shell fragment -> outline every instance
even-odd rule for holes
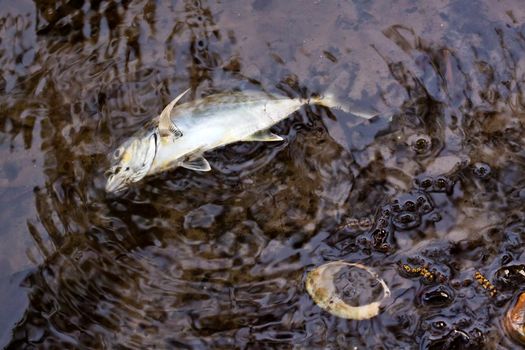
[[[384,281],[378,277],[376,273],[366,266],[356,263],[350,263],[342,261],[335,261],[320,266],[309,272],[306,281],[306,287],[307,291],[317,305],[326,311],[336,316],[347,319],[362,320],[369,319],[379,314],[381,301],[390,296],[390,290]],[[357,269],[363,271],[372,278],[376,285],[380,285],[382,292],[382,298],[363,305],[353,305],[343,299],[344,297],[336,285],[337,275],[341,275],[343,268]],[[358,290],[354,290],[355,295],[367,294]],[[355,281],[347,279],[347,284],[352,284],[352,289]]]

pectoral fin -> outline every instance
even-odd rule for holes
[[[171,120],[171,112],[176,104],[190,89],[187,89],[179,95],[167,105],[161,113],[159,119],[159,133],[161,137],[167,137],[171,135],[175,135],[180,132]]]
[[[183,162],[179,165],[181,166],[188,169],[198,171],[206,172],[211,170],[211,168],[209,162],[202,156],[199,157],[190,159]]]
[[[244,139],[243,141],[255,141],[270,142],[283,141],[283,138],[279,136],[274,134],[268,130],[264,130],[255,133]]]

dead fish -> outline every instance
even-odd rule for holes
[[[381,301],[390,296],[390,290],[384,281],[378,277],[376,273],[366,266],[356,263],[350,263],[342,261],[336,261],[321,265],[308,273],[306,281],[306,289],[309,294],[317,305],[326,311],[336,316],[347,319],[362,320],[369,319],[379,314]],[[364,270],[373,278],[377,280],[383,289],[383,295],[381,300],[371,302],[365,305],[353,306],[345,302],[338,293],[335,283],[335,277],[344,267],[352,267]]]
[[[503,322],[504,328],[508,335],[513,339],[523,345],[525,345],[525,291],[519,295],[517,300],[513,306],[508,310],[504,317]]]
[[[107,174],[106,192],[117,192],[123,190],[131,183],[139,181],[146,176],[162,172],[179,166],[196,171],[208,171],[212,168],[202,154],[207,151],[239,141],[259,141],[268,142],[283,141],[281,137],[270,132],[269,128],[286,118],[306,104],[314,104],[332,108],[342,108],[332,96],[307,99],[295,98],[252,91],[217,94],[175,106],[186,93],[187,89],[164,108],[161,114],[144,128],[122,144],[113,154],[113,164]],[[374,115],[354,114],[369,119]]]
[[[284,140],[267,130],[306,104],[314,104],[332,108],[343,108],[330,96],[309,99],[295,98],[253,91],[218,94],[175,106],[188,91],[186,90],[165,107],[160,115],[117,148],[113,154],[112,165],[107,173],[106,192],[117,192],[126,188],[129,184],[139,181],[147,176],[178,167],[199,171],[208,171],[212,169],[202,153],[238,141],[262,141],[271,142]],[[372,115],[353,113],[368,120]]]

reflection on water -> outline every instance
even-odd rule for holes
[[[525,162],[523,128],[525,109],[523,97],[525,14],[519,2],[446,1],[434,6],[403,0],[394,7],[384,2],[260,1],[93,1],[3,3],[0,19],[0,105],[5,114],[0,120],[0,219],[3,225],[0,265],[1,342],[12,350],[27,347],[88,348],[123,348],[292,347],[365,347],[438,349],[516,347],[502,331],[500,319],[524,285],[499,277],[506,265],[523,265]],[[219,91],[254,88],[296,96],[331,91],[355,109],[384,112],[385,117],[362,123],[351,114],[308,107],[276,126],[274,132],[286,137],[286,143],[240,143],[210,152],[211,174],[178,169],[147,180],[120,198],[107,198],[104,192],[106,153],[162,109],[167,102],[190,86],[193,99]],[[304,290],[305,273],[315,266],[337,259],[368,264],[379,272],[394,295],[379,317],[361,322],[336,319],[315,306]],[[500,292],[494,297],[475,281],[476,271],[495,281]]]

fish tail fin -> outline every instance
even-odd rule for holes
[[[318,105],[332,109],[339,109],[347,113],[350,113],[362,118],[366,119],[370,119],[377,115],[376,113],[370,113],[349,108],[349,107],[342,103],[332,94],[327,93],[323,96],[318,96],[312,97],[305,102],[308,104],[313,105]]]

